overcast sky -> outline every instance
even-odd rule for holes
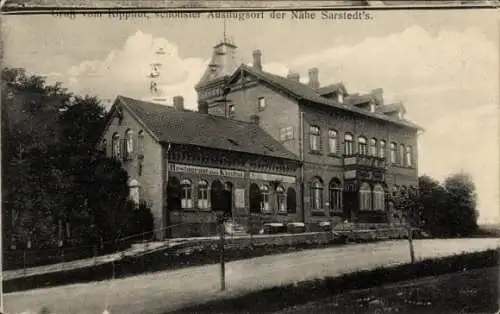
[[[289,69],[296,71],[305,79],[309,68],[318,66],[321,84],[327,84],[342,81],[349,92],[365,92],[377,87],[382,87],[387,101],[403,100],[407,109],[407,117],[427,129],[419,141],[419,172],[441,180],[451,173],[462,170],[471,173],[478,187],[480,221],[499,220],[499,149],[498,145],[499,57],[499,24],[494,11],[463,10],[441,11],[371,11],[372,19],[367,21],[297,20],[286,19],[278,21],[269,19],[241,21],[231,20],[227,22],[228,35],[232,37],[238,48],[238,61],[250,63],[253,49],[261,49],[265,70],[285,76]],[[107,18],[56,18],[49,16],[4,16],[2,23],[5,65],[26,68],[29,72],[46,76],[50,82],[61,81],[70,91],[95,95],[112,101],[118,94],[142,98],[149,98],[149,64],[153,61],[160,61],[163,65],[160,85],[166,96],[184,95],[187,108],[196,108],[196,96],[193,87],[202,74],[211,54],[213,45],[223,37],[223,21],[205,18],[184,20],[179,19],[139,18],[123,21]],[[154,60],[154,52],[158,47],[163,47],[166,53],[160,60]]]

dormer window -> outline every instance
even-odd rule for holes
[[[398,111],[398,117],[399,119],[403,119],[403,115],[404,117],[402,110]]]
[[[370,105],[370,112],[375,112],[375,104],[374,103],[370,103],[369,107]]]
[[[260,97],[258,100],[258,110],[261,111],[265,110],[266,108],[266,99],[264,97]]]
[[[338,102],[342,104],[344,101],[344,96],[342,92],[340,92],[337,94],[337,98]]]

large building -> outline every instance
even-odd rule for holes
[[[318,68],[309,69],[308,84],[300,83],[296,72],[283,77],[266,72],[262,67],[262,52],[254,50],[252,66],[236,63],[236,46],[225,40],[215,46],[210,64],[195,88],[198,94],[198,112],[185,110],[182,96],[174,97],[173,107],[145,102],[121,96],[117,98],[109,114],[110,119],[103,136],[103,143],[107,154],[121,159],[130,177],[131,197],[137,201],[146,201],[153,210],[158,238],[214,234],[216,224],[216,212],[221,212],[248,230],[258,228],[265,222],[303,222],[308,230],[314,230],[324,221],[342,221],[376,223],[390,223],[401,219],[402,214],[390,201],[393,195],[417,187],[418,148],[416,139],[421,128],[404,118],[405,109],[402,103],[385,104],[381,88],[364,95],[350,94],[341,82],[321,86]]]

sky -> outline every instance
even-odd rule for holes
[[[261,49],[264,70],[284,76],[289,70],[300,72],[302,82],[307,82],[308,68],[318,67],[321,85],[343,82],[350,93],[367,92],[375,88],[383,88],[386,102],[403,101],[407,110],[406,117],[424,127],[425,131],[419,138],[419,172],[440,180],[455,172],[462,171],[471,174],[476,184],[481,222],[499,222],[499,127],[498,123],[499,81],[499,25],[495,10],[410,10],[370,11],[372,19],[360,21],[272,19],[268,17],[257,20],[226,20],[227,33],[238,47],[238,61],[250,64],[253,49]],[[167,100],[176,95],[184,95],[186,108],[197,108],[194,86],[204,71],[212,52],[212,47],[223,38],[223,23],[221,19],[200,18],[180,19],[149,17],[124,19],[104,17],[56,17],[45,15],[7,16],[2,20],[3,60],[5,66],[25,68],[29,73],[46,76],[49,82],[61,82],[70,91],[81,94],[97,95],[102,99],[112,101],[118,94],[149,100],[149,81],[150,63],[159,61],[163,64],[159,84]],[[166,53],[159,60],[154,53],[161,46]]]

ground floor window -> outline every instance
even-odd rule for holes
[[[371,210],[372,208],[372,192],[369,184],[367,183],[363,183],[360,188],[359,194],[360,202],[360,207],[359,205],[360,210]]]
[[[290,213],[296,213],[296,192],[294,188],[290,187],[287,190],[287,212]]]
[[[278,186],[276,189],[276,194],[278,211],[281,213],[285,213],[287,212],[286,201],[286,197],[284,188],[282,186]]]
[[[318,210],[322,209],[323,205],[323,184],[320,179],[317,178],[312,182],[310,196],[311,194],[311,206],[313,210]]]
[[[206,209],[209,207],[208,200],[208,182],[204,180],[202,180],[198,182],[198,189],[197,202],[198,208],[202,209]]]
[[[329,196],[330,210],[334,212],[337,212],[342,210],[342,187],[340,182],[338,179],[334,179],[330,182],[329,187]]]
[[[255,213],[259,213],[260,211],[261,196],[260,189],[258,185],[254,183],[250,184],[249,197],[250,212]]]
[[[181,188],[182,192],[181,197],[181,207],[184,209],[188,209],[193,207],[192,196],[192,184],[190,180],[185,179],[181,181]]]
[[[376,185],[373,190],[373,198],[374,210],[385,210],[385,193],[384,188],[380,185]]]
[[[270,211],[270,204],[269,199],[270,197],[269,192],[269,188],[267,185],[263,185],[260,187],[261,195],[261,203],[260,205],[261,211],[266,212]]]

